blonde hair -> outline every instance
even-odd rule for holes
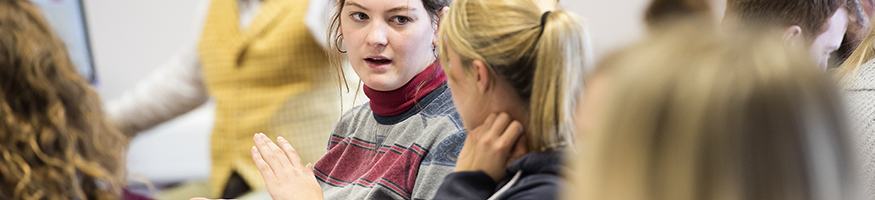
[[[842,199],[846,193],[835,191],[849,188],[849,169],[845,137],[840,121],[840,106],[829,80],[811,67],[801,52],[786,52],[778,41],[759,40],[745,34],[740,37],[721,36],[712,30],[702,31],[695,26],[673,27],[675,31],[663,32],[610,57],[597,67],[598,79],[607,81],[608,89],[594,124],[585,134],[589,142],[581,144],[582,155],[572,158],[572,184],[565,189],[571,199],[805,199]],[[818,176],[832,167],[838,170],[837,176]],[[826,159],[814,156],[812,152],[824,153]],[[836,185],[823,184],[837,179]]]
[[[508,82],[522,99],[528,102],[529,122],[525,127],[530,135],[527,146],[531,150],[549,149],[569,143],[572,136],[572,112],[583,86],[584,68],[587,62],[591,62],[588,36],[579,17],[571,12],[559,9],[555,11],[556,1],[510,0],[454,0],[448,13],[442,20],[439,32],[441,61],[448,64],[447,51],[451,47],[461,58],[465,71],[470,70],[470,63],[474,60],[480,60],[486,65],[490,82],[500,79]],[[444,64],[445,71],[450,65]]]
[[[834,70],[835,77],[840,80],[843,79],[845,80],[844,85],[849,86],[848,84],[852,82],[856,77],[857,72],[859,67],[869,61],[875,58],[875,24],[872,24],[875,20],[870,20],[870,24],[868,32],[857,48],[853,52],[844,62],[840,67]]]
[[[101,107],[100,99],[74,67],[62,43],[39,14],[35,5],[27,0],[0,0],[0,69],[0,138],[0,199],[120,199],[125,181],[124,155],[128,140],[117,129],[105,120]]]

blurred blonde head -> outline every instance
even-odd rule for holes
[[[71,62],[62,43],[39,14],[35,5],[25,0],[0,0],[0,119],[0,199],[120,199],[121,187],[124,183],[124,155],[127,139],[105,121],[98,96],[78,73]]]
[[[707,0],[653,0],[645,11],[645,20],[650,29],[658,29],[658,26],[670,24],[679,20],[689,19],[693,17],[698,17],[704,20],[713,20],[712,7]]]
[[[571,12],[556,8],[558,3],[554,0],[454,0],[449,11],[442,20],[439,32],[441,62],[445,70],[449,70],[448,49],[451,48],[459,56],[466,74],[471,71],[471,62],[478,60],[484,63],[491,85],[497,80],[506,81],[523,102],[527,103],[528,117],[526,127],[528,135],[528,149],[535,150],[548,149],[568,144],[573,127],[572,122],[574,107],[583,87],[584,68],[592,59],[587,34],[581,19]],[[451,81],[461,81],[463,77],[457,77],[447,73]]]
[[[565,189],[568,199],[667,199],[675,200],[696,199],[848,199],[844,190],[849,188],[846,151],[839,106],[829,81],[815,70],[799,52],[786,52],[779,41],[759,40],[738,32],[738,37],[723,37],[710,30],[703,31],[693,25],[676,27],[671,31],[662,32],[607,58],[597,69],[588,90],[587,99],[600,99],[601,104],[592,106],[585,102],[582,107],[597,107],[588,122],[581,122],[582,156],[571,158],[574,168],[573,183]]]

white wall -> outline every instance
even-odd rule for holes
[[[106,101],[119,97],[124,91],[128,90],[158,66],[165,62],[177,51],[193,39],[193,14],[199,0],[154,0],[144,1],[122,0],[85,0],[97,70],[102,83],[97,89]],[[138,136],[132,143],[128,160],[128,166],[132,173],[141,174],[160,184],[188,179],[205,179],[209,171],[208,136],[212,123],[212,112],[209,105],[195,112]],[[637,40],[644,34],[643,19],[643,12],[648,0],[612,0],[608,1],[588,0],[560,0],[566,10],[574,11],[586,19],[593,40],[594,52],[597,58]]]
[[[574,12],[583,17],[591,35],[592,42],[594,50],[594,54],[597,60],[606,54],[623,47],[639,39],[645,33],[645,29],[643,19],[643,13],[650,0],[559,0],[564,9]]]

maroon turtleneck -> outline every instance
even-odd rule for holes
[[[376,91],[365,85],[364,90],[365,95],[370,99],[370,106],[374,113],[381,116],[392,116],[400,114],[412,108],[416,103],[442,84],[447,78],[441,67],[440,62],[436,61],[417,75],[413,77],[410,81],[400,88],[392,91]]]

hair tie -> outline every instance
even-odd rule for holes
[[[552,12],[550,11],[546,11],[542,16],[540,25],[542,29],[541,30],[538,37],[541,38],[539,37],[543,34],[545,27],[546,22],[548,15]]]

